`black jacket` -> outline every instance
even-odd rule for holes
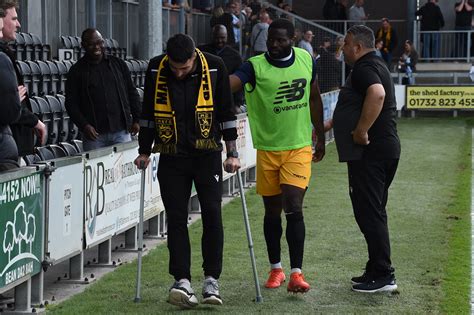
[[[421,16],[421,31],[433,31],[440,30],[440,28],[444,27],[445,23],[444,18],[439,6],[434,3],[429,2],[424,5],[416,12],[416,16]]]
[[[21,114],[19,119],[14,123],[10,125],[13,137],[17,145],[19,156],[23,156],[34,152],[34,128],[38,122],[38,118],[31,112],[31,104],[28,95],[21,103]],[[5,43],[0,43],[0,51],[5,53],[8,56],[12,63],[17,77],[17,85],[24,85],[23,77],[17,64],[13,53]]]
[[[237,70],[239,69],[243,62],[241,57],[238,51],[227,45],[223,49],[219,49],[212,44],[203,45],[198,47],[204,52],[207,52],[222,58],[225,65],[229,74],[233,74]],[[242,90],[237,92],[233,93],[233,97],[234,105],[238,107],[243,105],[244,99]]]
[[[195,71],[182,80],[177,80],[171,72],[168,66],[163,70],[168,79],[168,89],[170,96],[172,107],[175,112],[177,128],[177,156],[194,156],[209,152],[209,150],[201,150],[195,149],[196,134],[195,115],[195,109],[201,81],[202,66],[197,56],[197,67]],[[232,102],[228,73],[221,58],[204,52],[210,71],[212,89],[214,105],[212,124],[213,137],[219,145],[218,150],[222,150],[221,140],[222,136],[225,141],[234,140],[238,137],[236,128],[230,128],[220,129],[220,123],[236,121],[236,117],[231,110],[233,105]],[[161,55],[150,60],[146,75],[143,105],[142,120],[148,122],[154,122],[154,100],[157,72],[160,62],[165,55]],[[146,127],[141,122],[141,127],[139,137],[139,154],[150,154],[153,142],[157,136],[156,128],[153,126]]]
[[[73,65],[67,75],[66,90],[66,108],[72,120],[78,127],[81,131],[89,123],[97,129],[97,123],[94,110],[94,104],[92,104],[88,89],[89,71],[89,63],[85,55]],[[133,122],[138,122],[140,116],[141,110],[139,95],[131,79],[131,76],[127,66],[123,60],[116,57],[108,55],[104,57],[104,62],[107,62],[116,80],[117,88],[123,114],[125,118],[127,129],[131,126]]]
[[[1,52],[0,53],[0,106],[1,110],[0,121],[0,163],[18,164],[18,153],[17,146],[11,132],[9,125],[13,123],[19,119],[21,112],[21,106],[18,92],[17,81],[12,63],[7,55]]]

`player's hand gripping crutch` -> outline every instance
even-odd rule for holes
[[[145,165],[145,161],[141,160],[139,166],[140,171],[141,169],[141,175],[140,198],[139,218],[138,231],[138,246],[137,253],[138,251],[137,268],[136,291],[135,299],[134,300],[137,304],[141,299],[140,291],[141,287],[141,274],[142,264],[143,242],[143,231],[144,209],[144,204],[145,182],[145,173],[146,169]]]
[[[253,246],[253,242],[251,234],[250,225],[248,217],[248,213],[246,203],[243,185],[242,183],[241,170],[237,170],[237,175],[242,205],[244,220],[246,231],[251,260],[256,291],[256,302],[262,302],[263,300],[261,293],[258,277],[256,266],[256,262],[255,257]]]

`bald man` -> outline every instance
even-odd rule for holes
[[[227,41],[228,37],[227,34],[227,30],[225,26],[220,24],[216,24],[212,29],[212,42],[208,44],[197,47],[202,51],[207,52],[222,58],[229,74],[233,74],[243,63],[242,58],[237,50],[228,45]],[[243,95],[242,91],[239,91],[233,94],[234,107],[233,107],[234,113],[240,113],[240,106],[243,105]]]
[[[132,80],[127,66],[124,61],[119,58],[105,54],[104,39],[98,30],[89,27],[82,34],[82,45],[86,53],[69,71],[66,86],[66,108],[72,120],[81,129],[84,151],[87,151],[117,144],[131,141],[131,135],[137,134],[139,130],[139,120],[141,109],[140,99]]]

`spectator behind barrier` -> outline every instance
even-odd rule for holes
[[[472,30],[472,26],[473,4],[469,0],[463,0],[455,3],[455,30],[462,31]],[[461,33],[456,33],[455,40],[455,50],[454,57],[459,57],[463,58],[467,56],[467,38],[469,34],[465,32]]]
[[[443,27],[445,23],[444,18],[439,6],[436,4],[437,0],[428,0],[426,4],[421,7],[415,14],[421,17],[421,32],[430,31],[439,31]],[[435,32],[436,33],[426,33],[422,34],[423,50],[422,49],[423,58],[439,58],[440,34]]]
[[[6,54],[0,51],[0,83],[1,107],[2,115],[0,115],[0,172],[19,167],[18,160],[18,150],[9,125],[14,122],[17,121],[21,113],[21,106],[14,69],[12,63]],[[5,16],[5,11],[0,7],[0,39],[3,39],[3,19]]]
[[[416,71],[416,66],[418,59],[418,54],[414,47],[412,42],[410,40],[406,40],[404,46],[404,51],[399,60],[398,65],[398,70],[406,74],[405,78],[403,78],[402,83],[407,84],[413,84],[413,78],[412,73]]]
[[[383,40],[383,49],[381,50],[382,56],[390,70],[394,49],[398,46],[398,39],[396,31],[392,27],[388,18],[382,18],[381,22],[381,26],[378,30],[376,34],[376,38],[379,38]]]
[[[267,48],[266,44],[268,33],[268,29],[271,22],[270,15],[264,11],[260,13],[260,22],[255,25],[252,29],[251,37],[250,41],[252,54],[253,56],[261,54],[266,52]]]
[[[212,43],[200,46],[201,51],[210,53],[217,56],[221,57],[227,69],[229,74],[234,73],[241,65],[243,61],[238,51],[227,45],[227,31],[224,25],[217,24],[212,29]],[[234,104],[233,109],[234,113],[242,113],[240,108],[243,104],[243,93],[240,91],[233,94],[233,98]]]
[[[85,56],[72,66],[68,74],[66,85],[66,107],[71,119],[79,128],[83,136],[84,151],[95,149],[119,143],[131,141],[131,136],[139,132],[139,118],[141,110],[139,96],[131,79],[131,75],[127,66],[123,60],[114,56],[104,54],[104,40],[101,34],[95,29],[89,28],[82,33],[82,45],[86,52]]]
[[[364,0],[355,0],[353,6],[350,7],[349,12],[349,20],[357,21],[358,22],[353,22],[352,25],[365,24],[365,22],[364,21],[368,19],[369,15],[365,13],[364,6],[363,8],[364,2]]]
[[[3,19],[3,37],[0,43],[0,51],[6,54],[9,58],[14,67],[17,79],[18,91],[21,102],[21,114],[19,119],[14,123],[10,125],[13,137],[17,145],[19,157],[34,153],[35,140],[33,130],[35,131],[38,137],[37,143],[40,145],[43,144],[46,137],[46,127],[32,112],[27,90],[24,85],[23,77],[17,64],[13,53],[8,46],[7,43],[15,40],[17,29],[21,27],[16,10],[18,3],[16,0],[2,0],[0,3],[0,8],[3,9],[5,16]]]
[[[298,47],[304,49],[309,52],[312,57],[314,58],[315,56],[313,48],[312,43],[314,36],[313,32],[310,30],[306,30],[302,39],[298,44]]]
[[[236,41],[233,29],[233,18],[231,13],[229,11],[230,9],[227,5],[226,10],[225,12],[222,7],[219,6],[214,8],[212,16],[210,20],[210,26],[213,27],[218,24],[224,25],[227,29],[228,39],[227,43],[231,46],[233,47],[235,45]]]

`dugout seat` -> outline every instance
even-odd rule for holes
[[[18,68],[19,68],[21,73],[23,77],[24,85],[28,90],[28,91],[31,95],[32,88],[32,84],[31,69],[29,65],[26,62],[22,61],[17,61]]]
[[[34,43],[33,39],[31,35],[27,33],[22,33],[23,38],[25,43],[24,60],[28,61],[29,60],[35,60],[34,51]]]
[[[51,76],[51,70],[47,63],[37,59],[36,63],[39,66],[41,74],[41,80],[39,88],[40,94],[41,96],[50,93],[52,88],[51,87],[52,83]]]
[[[48,149],[52,152],[55,158],[59,158],[68,156],[67,152],[60,146],[56,144],[51,144],[46,148]]]
[[[46,95],[45,98],[49,105],[50,109],[51,125],[50,123],[51,128],[48,134],[48,139],[47,144],[54,144],[58,143],[59,136],[60,132],[60,126],[62,118],[62,109],[59,100],[55,97],[50,95]]]
[[[55,62],[51,61],[46,61],[51,71],[51,90],[49,94],[54,95],[58,93],[58,87],[60,84],[60,76],[58,67]]]
[[[73,141],[72,139],[70,143],[75,146],[76,150],[77,148],[78,153],[82,153],[83,151],[83,145],[81,140],[75,139]]]
[[[42,85],[42,75],[41,70],[39,66],[36,62],[29,60],[26,61],[31,71],[31,82],[30,84],[31,90],[28,91],[30,95],[34,96],[36,95],[37,96],[41,95],[40,90],[40,85]]]
[[[60,142],[60,144],[59,144],[64,151],[66,152],[68,156],[73,156],[78,154],[77,148],[73,145],[67,142]]]
[[[46,161],[50,160],[55,159],[54,153],[49,149],[46,147],[36,147],[35,150],[36,154],[39,156],[41,161]]]

